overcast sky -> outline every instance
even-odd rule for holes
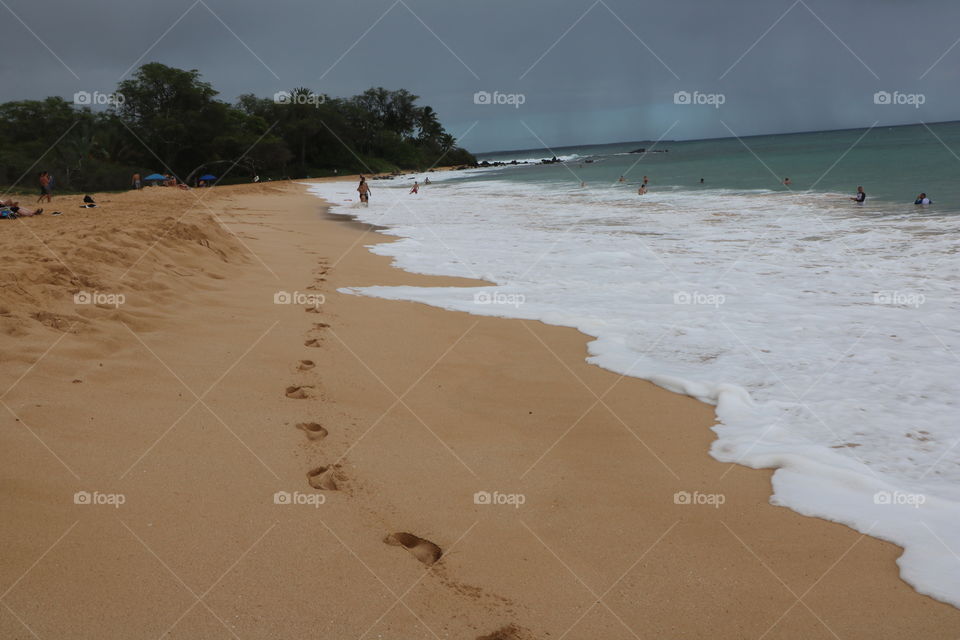
[[[960,2],[953,0],[679,0],[645,3],[625,0],[3,0],[4,54],[1,59],[5,101],[112,89],[131,67],[151,61],[200,70],[228,102],[247,91],[270,97],[279,90],[303,86],[335,96],[350,96],[371,86],[408,89],[437,110],[445,127],[472,151],[639,140],[717,137],[960,119],[960,37]],[[522,105],[475,103],[477,91],[521,94]],[[892,104],[875,104],[876,91],[890,92]],[[688,92],[691,104],[676,104],[675,92]]]

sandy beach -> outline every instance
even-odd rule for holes
[[[0,294],[0,413],[2,424],[0,638],[452,638],[498,640],[674,638],[957,638],[960,611],[913,591],[897,574],[898,546],[770,504],[770,472],[719,463],[709,456],[713,407],[585,363],[587,337],[571,329],[445,311],[421,305],[338,293],[339,288],[375,285],[482,286],[483,282],[403,273],[364,247],[391,239],[362,224],[324,214],[324,204],[298,183],[270,183],[185,192],[161,188],[96,197],[101,208],[81,211],[77,197],[54,198],[63,215],[0,222],[8,268]]]

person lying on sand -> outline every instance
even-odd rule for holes
[[[44,211],[42,208],[34,210],[23,208],[16,205],[0,210],[0,218],[5,219],[13,219],[21,217],[30,217],[36,215],[41,215]]]

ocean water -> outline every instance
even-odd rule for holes
[[[414,176],[374,182],[370,207],[357,207],[355,184],[312,184],[312,192],[334,204],[334,211],[387,227],[396,242],[374,246],[373,252],[393,257],[396,266],[413,272],[481,278],[494,284],[475,288],[366,287],[350,293],[419,302],[476,314],[533,319],[578,329],[590,337],[588,361],[616,372],[642,378],[715,405],[717,420],[711,454],[721,461],[774,470],[772,503],[838,522],[905,547],[899,564],[902,577],[921,592],[960,607],[960,263],[957,252],[960,235],[960,162],[947,147],[960,151],[960,124],[659,144],[668,153],[628,154],[643,143],[492,154],[493,159],[568,157],[568,163],[431,174],[432,183],[415,196],[407,193]],[[859,183],[870,196],[862,207],[847,200]],[[921,189],[934,198],[931,207],[911,204]],[[635,183],[647,174],[651,192],[639,197]],[[777,176],[790,176],[794,184],[786,190]]]

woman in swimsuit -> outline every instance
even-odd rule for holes
[[[360,195],[360,201],[365,204],[368,204],[370,193],[370,189],[366,181],[365,177],[361,175],[360,178],[360,182],[357,189]]]

